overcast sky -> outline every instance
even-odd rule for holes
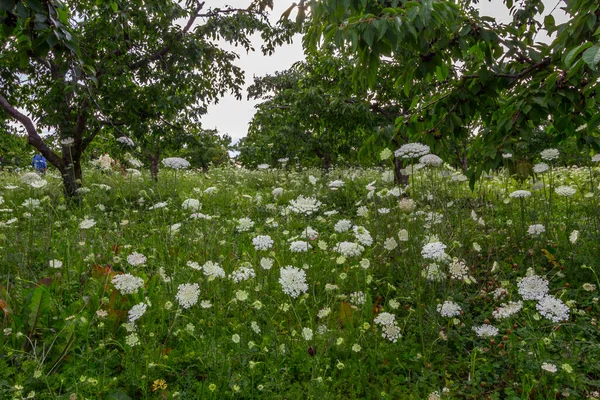
[[[255,52],[247,54],[239,48],[225,47],[230,50],[236,51],[240,57],[237,64],[245,71],[246,81],[246,87],[253,83],[253,76],[261,76],[288,69],[294,63],[304,59],[300,35],[296,36],[293,44],[278,48],[273,56],[263,56],[260,50],[262,41],[259,35],[255,35],[253,40]],[[242,101],[237,101],[234,96],[228,96],[221,99],[218,104],[209,106],[207,115],[202,117],[202,124],[205,129],[211,129],[216,128],[220,134],[227,134],[232,137],[235,142],[246,135],[248,124],[254,114],[256,101],[247,101],[245,92]],[[479,5],[482,15],[492,16],[499,22],[509,22],[511,18],[507,9],[502,0],[481,0]],[[558,25],[566,20],[565,14],[559,8],[555,8],[557,1],[544,0],[545,8],[544,14],[548,14],[554,9],[553,14]],[[223,7],[227,5],[237,8],[246,8],[250,2],[249,0],[213,0],[208,3],[213,7]],[[272,21],[276,22],[284,11],[290,6],[292,0],[274,0],[275,6],[272,14]],[[545,41],[549,38],[539,37],[536,39]]]

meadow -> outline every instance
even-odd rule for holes
[[[333,399],[513,399],[600,398],[600,368],[598,278],[600,259],[599,157],[591,158],[586,165],[562,167],[558,151],[549,148],[540,154],[532,176],[519,181],[505,169],[485,177],[471,190],[465,176],[415,145],[396,154],[411,160],[409,186],[395,186],[391,168],[321,170],[302,168],[286,160],[254,170],[226,167],[202,171],[162,168],[157,182],[147,172],[106,170],[88,166],[78,201],[71,202],[63,196],[61,178],[51,171],[42,178],[32,172],[0,172],[0,306],[2,313],[0,348],[0,399],[220,399],[224,398]],[[381,159],[391,167],[391,151],[383,151]]]

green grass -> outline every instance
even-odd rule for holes
[[[382,181],[382,170],[291,171],[287,170],[252,171],[223,168],[204,173],[162,170],[158,181],[86,169],[84,193],[79,202],[66,203],[58,176],[47,175],[45,187],[33,188],[14,174],[0,174],[0,262],[3,335],[0,340],[0,398],[76,399],[319,398],[431,399],[435,390],[444,398],[509,399],[586,398],[600,388],[598,277],[599,243],[598,168],[556,168],[543,174],[546,187],[532,191],[533,181],[517,182],[501,173],[482,180],[473,192],[449,170],[423,169],[411,178],[411,186],[390,194],[393,185]],[[539,313],[536,300],[522,300],[516,282],[531,273],[548,280],[550,294],[568,306],[569,318],[554,322]],[[366,229],[374,241],[357,256],[342,256],[336,249],[337,243],[358,241],[352,230],[336,233],[335,224],[344,218]],[[295,298],[283,293],[279,269],[292,265],[305,271],[308,290]],[[423,245],[438,241],[446,245],[448,259],[437,261],[443,280],[430,281],[423,275],[433,262],[421,256]],[[112,283],[113,276],[124,272],[143,279],[143,286],[131,294],[121,294]],[[317,212],[307,216],[289,211],[289,203],[300,195],[314,197],[322,203]],[[177,301],[178,286],[187,283],[198,283],[200,291],[197,303],[185,309]],[[393,342],[382,336],[383,327],[374,320],[381,313],[392,313],[402,336]],[[506,319],[495,319],[491,313],[507,301],[523,301],[522,310]],[[187,264],[195,261],[201,268],[208,260],[218,263],[227,275],[213,279]],[[456,317],[443,317],[436,308],[446,301],[453,301],[463,310]],[[466,280],[452,279],[450,272],[453,257],[465,263]],[[256,251],[251,240],[258,235],[269,235],[274,242],[272,249]],[[181,208],[188,198],[200,200],[203,218],[189,218],[194,211]],[[131,307],[145,302],[147,311],[131,325],[126,325]],[[251,267],[255,277],[236,283],[230,275],[241,267]],[[478,337],[473,327],[488,324],[499,329],[494,337]],[[553,188],[566,184],[578,190],[573,197],[560,197]],[[147,257],[144,265],[131,266],[126,258],[135,251]],[[291,252],[291,241],[308,240],[309,252]],[[238,219],[248,217],[255,223],[249,231],[239,232]],[[516,189],[530,190],[533,196],[521,200],[508,197]],[[526,232],[531,224],[544,224],[545,232],[535,237]],[[402,210],[397,203],[402,198],[414,200],[414,211]],[[300,238],[309,226],[318,232],[318,238]],[[95,220],[95,226],[83,230],[79,224],[86,218]],[[339,178],[345,186],[332,191],[327,184]],[[271,270],[260,267],[263,257],[274,261]],[[556,365],[556,373],[541,369],[543,362]],[[39,207],[23,206],[27,199],[39,200]],[[50,268],[51,259],[63,262],[61,268]],[[404,229],[409,233],[405,242],[397,234]],[[280,197],[271,193],[276,187],[284,188]],[[575,229],[580,233],[574,243],[569,239]],[[373,193],[365,187],[375,181]],[[166,207],[150,209],[163,201]],[[314,185],[308,176],[319,178]]]

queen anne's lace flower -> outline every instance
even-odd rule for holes
[[[281,268],[280,273],[279,283],[281,284],[283,292],[294,298],[298,297],[300,294],[305,293],[308,289],[308,285],[306,282],[306,275],[305,271],[295,267],[291,266],[288,266]]]
[[[517,313],[522,309],[523,305],[522,301],[513,302],[511,301],[499,307],[494,311],[493,310],[492,316],[497,319],[504,319],[509,317]]]
[[[142,316],[144,315],[147,309],[147,304],[142,302],[135,305],[129,310],[128,315],[128,319],[130,323],[134,322]]]
[[[412,158],[417,158],[429,154],[430,150],[429,146],[418,143],[410,143],[403,145],[395,151],[395,156],[399,158],[409,159]]]
[[[538,174],[546,172],[549,168],[549,166],[545,163],[538,163],[533,166],[533,171]]]
[[[527,198],[531,196],[531,192],[526,190],[517,190],[509,194],[509,197],[512,198]]]
[[[238,223],[236,230],[239,232],[244,232],[248,231],[252,229],[254,225],[254,222],[249,218],[246,217],[238,219]]]
[[[335,248],[336,251],[346,257],[350,257],[357,256],[361,255],[364,250],[364,247],[357,243],[349,242],[345,241],[338,244]]]
[[[450,276],[454,279],[460,280],[464,280],[468,278],[468,268],[463,260],[459,260],[458,258],[454,258],[450,264],[449,269]]]
[[[111,282],[122,295],[135,293],[138,289],[142,287],[144,283],[143,279],[133,276],[129,274],[120,274],[114,276]]]
[[[561,196],[568,197],[572,196],[576,193],[576,189],[569,186],[562,185],[555,188],[556,195],[557,194]]]
[[[383,337],[393,342],[396,342],[398,338],[402,336],[395,320],[395,315],[385,312],[380,312],[374,320],[374,323],[382,327],[382,337]]]
[[[445,250],[447,246],[440,242],[432,242],[434,243],[429,243],[423,246],[421,253],[424,259],[440,260],[446,257]]]
[[[128,146],[133,147],[135,146],[134,142],[129,138],[125,136],[120,136],[122,137],[117,138],[117,142],[124,144]]]
[[[561,300],[554,297],[550,295],[546,295],[539,300],[536,306],[536,308],[541,315],[552,321],[557,323],[563,321],[569,320],[569,309]]]
[[[560,154],[558,150],[553,148],[549,149],[546,149],[541,152],[540,155],[543,160],[550,161],[554,160],[559,158]]]
[[[138,266],[142,265],[146,262],[147,258],[143,254],[136,252],[134,252],[127,256],[127,260],[130,265],[134,266]]]
[[[322,203],[313,197],[304,197],[303,195],[299,195],[295,200],[290,200],[290,204],[289,209],[294,212],[299,214],[310,215],[316,212],[322,204]]]
[[[439,157],[436,155],[432,154],[428,154],[423,156],[419,159],[419,163],[420,163],[426,166],[437,167],[442,165],[443,164],[443,160]]]
[[[180,284],[178,287],[178,293],[176,294],[176,298],[181,307],[185,309],[189,308],[197,303],[200,291],[199,286],[196,282],[192,284]]]
[[[80,229],[88,229],[96,225],[96,223],[94,219],[90,219],[86,218],[87,219],[82,220],[79,226],[80,226]]]
[[[234,282],[238,283],[255,277],[255,273],[253,269],[247,266],[241,266],[235,270],[231,273],[230,277]]]
[[[335,233],[336,232],[341,233],[346,232],[351,229],[352,225],[351,221],[346,219],[342,219],[337,222],[334,226]]]
[[[294,241],[290,243],[290,251],[295,253],[306,252],[313,247],[307,242],[305,241]]]
[[[495,327],[491,325],[489,325],[485,324],[480,326],[474,327],[472,327],[472,330],[476,332],[477,336],[485,338],[490,337],[496,336],[499,332],[498,328]]]
[[[436,282],[443,281],[446,277],[444,273],[438,264],[434,263],[430,263],[422,272],[422,276],[428,280],[434,282]]]
[[[181,206],[182,209],[190,211],[195,212],[199,211],[201,208],[201,204],[199,200],[190,198],[184,201]]]
[[[186,160],[182,158],[176,157],[170,157],[162,160],[162,164],[166,167],[172,168],[175,169],[184,169],[190,167],[190,163]]]
[[[528,234],[535,237],[540,235],[540,234],[545,232],[545,228],[544,225],[540,224],[532,224],[534,225],[530,225],[528,229]]]
[[[274,242],[269,235],[259,235],[252,239],[253,247],[254,245],[255,250],[267,250],[273,247]]]
[[[452,317],[459,316],[461,312],[461,307],[457,304],[451,301],[446,301],[442,304],[438,304],[437,306],[437,310],[440,314],[441,316],[446,317]]]
[[[541,277],[536,275],[528,276],[523,278],[517,283],[518,289],[518,293],[522,296],[524,300],[540,300],[548,293],[549,289],[548,285],[548,281]]]
[[[207,261],[202,267],[204,274],[208,277],[212,279],[219,278],[224,278],[225,276],[225,272],[221,266],[219,264],[212,261]]]
[[[354,226],[353,229],[356,240],[361,244],[365,246],[371,246],[373,243],[373,239],[368,230],[365,228],[361,226]]]

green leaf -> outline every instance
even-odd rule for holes
[[[365,28],[362,34],[362,37],[369,47],[370,48],[374,47],[373,46],[374,40],[377,33],[377,29],[371,24],[368,24]]]
[[[0,11],[5,11],[12,10],[16,3],[16,0],[0,0]]]
[[[563,61],[566,67],[570,68],[576,56],[589,47],[593,44],[589,42],[586,42],[572,49],[567,53],[566,54]]]
[[[589,48],[583,53],[582,58],[588,65],[592,70],[596,70],[597,65],[600,61],[600,46],[596,45],[593,46]]]
[[[104,400],[131,400],[132,398],[122,391],[120,390],[114,390],[107,394],[107,395]]]
[[[38,286],[34,291],[32,295],[31,300],[29,307],[30,312],[28,318],[29,325],[31,328],[32,333],[38,321],[40,316],[47,312],[50,306],[50,297],[46,289],[42,286]]]
[[[110,4],[110,6],[115,14],[118,11],[118,7],[116,3],[111,1]]]

